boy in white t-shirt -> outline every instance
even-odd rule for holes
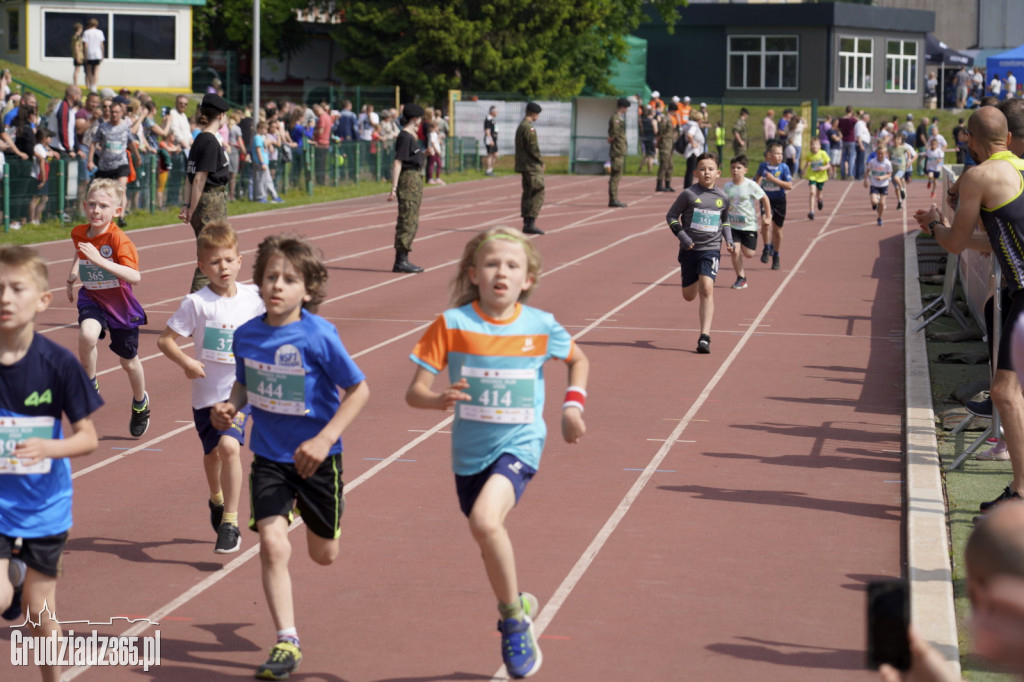
[[[882,216],[885,208],[888,191],[893,170],[892,165],[888,158],[888,151],[884,142],[877,145],[875,157],[867,163],[864,183],[865,187],[869,187],[870,198],[872,209],[877,211],[877,225],[881,227],[883,223]]]
[[[81,38],[85,48],[85,79],[87,89],[91,92],[97,92],[98,72],[100,64],[104,57],[104,51],[105,37],[103,31],[98,28],[100,22],[95,18],[90,18],[87,22],[87,27]]]
[[[221,431],[214,428],[210,420],[211,406],[227,399],[235,380],[236,361],[233,352],[233,334],[237,327],[264,312],[265,307],[257,286],[236,283],[241,264],[236,233],[226,222],[214,221],[205,226],[197,237],[198,267],[211,280],[207,286],[185,297],[158,340],[158,346],[165,355],[181,367],[192,382],[192,402],[195,425],[203,446],[205,471],[210,493],[209,505],[212,525],[217,534],[215,553],[231,553],[241,548],[237,517],[243,478],[240,453],[248,411],[239,411],[229,429]],[[177,344],[179,338],[192,336],[195,342],[195,359],[186,355]]]
[[[937,136],[929,139],[928,146],[924,153],[925,159],[925,172],[928,178],[927,186],[931,191],[931,198],[935,198],[935,189],[938,184],[944,160],[944,151]]]
[[[739,246],[732,251],[732,261],[738,279],[730,288],[737,289],[745,289],[748,285],[744,270],[743,259],[756,257],[758,227],[767,232],[771,223],[771,204],[765,192],[760,185],[746,177],[749,163],[746,155],[741,154],[730,160],[731,180],[724,185],[723,190],[729,199],[728,221],[732,229],[734,242]],[[760,212],[756,209],[759,202],[762,208]]]
[[[893,181],[896,186],[898,194],[898,202],[897,209],[901,209],[903,202],[906,198],[906,179],[910,176],[917,154],[913,147],[905,141],[905,135],[903,131],[896,132],[893,148],[890,153],[893,170]]]

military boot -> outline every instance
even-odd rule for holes
[[[541,235],[545,234],[544,231],[539,228],[535,225],[535,218],[524,218],[524,225],[522,231],[526,234]]]
[[[396,257],[392,272],[397,273],[418,273],[423,272],[423,268],[412,263],[408,259],[408,251],[401,249],[396,249]]]

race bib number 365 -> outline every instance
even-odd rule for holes
[[[471,401],[459,403],[459,414],[462,419],[477,421],[507,424],[526,424],[534,422],[534,396],[536,385],[536,371],[531,369],[487,369],[472,367],[463,367],[463,377],[470,384],[466,392],[473,397]]]
[[[285,366],[256,362],[246,358],[245,365],[246,388],[249,403],[261,409],[279,414],[302,415],[306,414],[305,393],[305,369],[301,366]]]
[[[46,416],[41,417],[0,417],[0,474],[39,474],[48,473],[51,468],[51,459],[44,459],[32,465],[25,465],[13,454],[18,443],[31,438],[53,439],[54,418]]]
[[[117,276],[101,268],[90,262],[81,261],[79,265],[79,275],[84,287],[90,290],[98,290],[116,288],[120,287],[120,281]]]

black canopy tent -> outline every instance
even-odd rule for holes
[[[925,50],[925,58],[926,64],[937,64],[942,72],[938,78],[940,90],[938,104],[940,110],[944,105],[944,90],[945,76],[944,71],[947,65],[956,67],[973,65],[973,58],[968,55],[951,48],[930,33],[926,35]]]

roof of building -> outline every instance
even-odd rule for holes
[[[884,7],[838,2],[827,2],[811,4],[719,4],[692,3],[679,10],[680,15],[679,26],[729,26],[734,32],[748,26],[760,28],[822,27],[829,26],[848,28],[885,29],[902,32],[933,32],[935,28],[935,13],[930,10],[919,10]],[[652,23],[657,24],[663,23],[657,13],[651,13]]]

